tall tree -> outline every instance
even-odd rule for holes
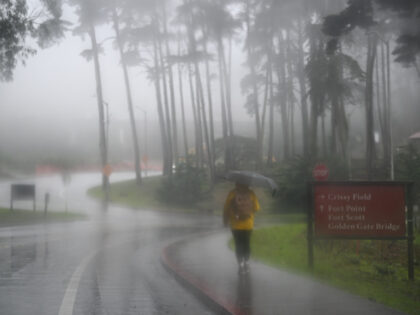
[[[175,165],[178,165],[179,154],[178,151],[178,136],[177,123],[176,106],[174,84],[172,64],[167,62],[165,63],[165,69],[167,69],[171,106],[171,111],[172,139],[172,143],[173,153]],[[166,8],[168,1],[164,0],[161,3],[161,17],[162,31],[166,55],[165,62],[170,58],[171,54],[169,43],[170,36],[168,30],[167,23],[167,8]]]
[[[247,63],[250,70],[250,73],[252,85],[252,94],[251,94],[253,110],[253,114],[255,118],[255,124],[256,136],[257,144],[262,144],[261,131],[261,126],[259,96],[257,77],[257,56],[255,52],[255,47],[252,42],[255,38],[257,36],[257,32],[255,30],[255,18],[256,12],[255,12],[257,4],[254,0],[246,0],[244,4],[244,18],[246,30],[246,44],[245,48],[247,53]],[[257,168],[260,168],[262,163],[262,158],[260,154],[257,163]],[[262,147],[257,151],[262,152]]]
[[[185,160],[187,160],[189,155],[189,148],[187,130],[185,112],[185,108],[184,95],[183,86],[184,86],[182,77],[183,71],[182,67],[182,63],[178,61],[177,63],[178,77],[178,83],[180,99],[181,108],[182,122],[182,126],[184,145],[184,150]],[[181,39],[179,33],[177,37],[178,43],[178,56],[181,56]]]
[[[74,33],[79,35],[88,34],[90,39],[91,47],[80,54],[88,60],[94,60],[94,65],[96,88],[97,104],[98,110],[99,132],[100,152],[102,169],[104,170],[108,163],[108,146],[105,129],[105,123],[104,104],[101,71],[99,56],[102,48],[97,39],[95,25],[104,21],[103,2],[98,0],[71,0],[70,3],[75,6],[79,21],[79,25],[74,29]],[[105,172],[102,172],[102,187],[105,197],[105,201],[108,201],[109,197],[109,179]]]
[[[366,166],[367,176],[368,180],[371,180],[373,176],[373,165],[375,161],[376,157],[374,134],[374,127],[373,94],[373,73],[375,62],[377,45],[377,41],[376,36],[368,35],[368,43],[366,65],[366,77],[365,100],[365,107],[366,113],[365,117],[366,121]]]
[[[120,15],[117,1],[113,0],[110,5],[111,17],[112,22],[116,37],[115,41],[120,57],[120,61],[123,72],[123,74],[126,91],[127,102],[131,128],[134,153],[134,162],[136,177],[136,181],[137,185],[140,185],[142,181],[141,171],[140,156],[140,150],[139,146],[136,122],[134,111],[133,99],[132,98],[131,84],[128,71],[127,59],[129,55],[126,49],[126,43],[121,33],[121,19]]]
[[[226,54],[225,41],[231,39],[239,25],[238,21],[234,18],[227,8],[232,1],[218,0],[216,1],[202,0],[199,3],[202,30],[204,31],[205,39],[214,44],[217,56],[220,99],[221,113],[222,117],[222,130],[224,150],[225,154],[224,159],[225,169],[227,170],[233,167],[233,140],[234,130],[232,116],[231,102],[230,65],[232,64],[226,61]],[[210,82],[210,77],[207,81]]]

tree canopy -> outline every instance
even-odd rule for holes
[[[329,48],[330,52],[336,49],[339,37],[348,33],[357,27],[364,29],[371,29],[378,25],[378,18],[374,16],[376,11],[386,15],[385,23],[392,24],[398,35],[396,39],[396,46],[393,52],[396,61],[406,65],[414,65],[418,67],[418,59],[420,55],[420,2],[417,0],[407,0],[403,1],[397,0],[349,0],[345,9],[337,14],[330,15],[324,18],[323,31],[328,35],[333,37],[329,43]]]
[[[64,36],[64,32],[69,24],[68,22],[61,20],[62,11],[61,10],[61,0],[40,0],[40,8],[35,12],[29,12],[27,0],[2,0],[0,4],[0,80],[5,81],[13,80],[13,72],[19,61],[25,62],[25,59],[36,53],[36,49],[27,44],[28,37],[36,38],[40,47],[47,47],[57,42],[57,40]]]

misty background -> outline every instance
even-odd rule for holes
[[[81,56],[81,52],[89,47],[88,36],[81,37],[73,34],[72,29],[77,26],[78,18],[74,7],[64,2],[62,18],[71,23],[64,37],[54,45],[45,49],[37,49],[37,53],[17,65],[12,81],[0,83],[1,106],[0,125],[0,157],[9,164],[34,170],[34,165],[69,159],[81,164],[99,164],[98,125],[98,114],[93,64]],[[133,161],[133,152],[125,89],[119,55],[115,48],[114,33],[111,23],[101,23],[96,26],[98,42],[102,42],[104,51],[100,56],[104,103],[109,114],[108,132],[109,136],[109,157],[112,162]],[[419,130],[420,106],[419,78],[413,68],[406,68],[399,63],[391,62],[392,114],[394,147],[406,143],[409,136]],[[161,143],[154,85],[143,67],[129,67],[134,110],[142,156],[147,148],[150,159],[161,161]],[[245,106],[247,96],[241,92],[241,81],[248,72],[245,44],[246,30],[243,24],[235,29],[232,42],[231,61],[232,72],[231,81],[233,122],[236,135],[255,138],[255,118]],[[364,105],[361,97],[347,112],[350,123],[352,154],[356,156],[364,156]],[[212,88],[214,95],[213,109],[216,139],[222,137],[222,128],[216,54],[214,45],[210,45]],[[296,154],[302,154],[300,105],[296,103],[292,124],[295,131]],[[280,109],[274,111],[275,119],[275,156],[281,160],[282,131]],[[188,97],[188,89],[185,83],[184,87],[187,131],[191,135],[195,133],[191,103]],[[175,17],[177,8],[183,1],[166,2],[170,32],[179,28]],[[334,1],[334,5],[324,5],[320,16],[312,15],[311,19],[321,21],[323,16],[335,13],[345,7],[346,1]],[[286,19],[294,10],[293,4],[285,2],[282,16],[277,16],[278,20]],[[233,2],[228,8],[234,18],[239,18],[240,4]],[[34,0],[29,2],[30,11],[40,10],[40,3]],[[182,146],[180,122],[178,128],[178,143]],[[36,47],[36,41],[31,39],[28,46]],[[150,54],[151,48],[145,46],[146,55]],[[172,50],[176,51],[176,43],[170,43]],[[267,145],[267,135],[263,140],[265,149]],[[309,54],[308,41],[304,53]],[[179,87],[175,78],[175,94]],[[180,111],[178,106],[176,115],[180,120]],[[189,138],[190,146],[193,147],[193,139]],[[359,48],[352,48],[356,55]],[[363,63],[363,52],[359,60]],[[374,128],[379,134],[379,126]]]

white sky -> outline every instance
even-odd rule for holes
[[[84,41],[79,37],[74,36],[69,32],[60,44],[44,50],[39,49],[36,55],[26,60],[26,66],[20,65],[15,69],[13,82],[0,82],[1,115],[0,122],[13,121],[23,124],[29,119],[44,123],[44,118],[52,119],[65,122],[69,121],[74,123],[86,119],[97,119],[96,90],[93,63],[85,60],[79,53],[91,47],[87,36]],[[105,55],[100,56],[103,84],[104,100],[109,103],[111,119],[127,119],[127,106],[125,90],[118,54],[112,48],[112,40],[105,43],[106,48]],[[133,96],[135,105],[146,110],[151,120],[157,119],[154,86],[147,79],[143,68],[137,67],[130,70]],[[235,47],[233,58],[233,70],[234,74],[232,83],[235,120],[251,120],[243,108],[244,100],[240,92],[240,78],[246,70],[243,66],[242,42]],[[220,121],[220,114],[218,98],[219,94],[219,85],[217,81],[212,84],[215,91],[215,119]],[[113,35],[109,28],[103,27],[98,30],[98,41]],[[188,118],[192,119],[192,112],[189,103],[189,93],[185,89],[184,96],[188,101],[186,105]],[[138,117],[143,114],[137,110]],[[215,72],[218,67],[213,67]],[[186,77],[183,82],[188,82]],[[179,109],[178,117],[181,118]]]

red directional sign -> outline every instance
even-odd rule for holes
[[[321,163],[318,163],[314,168],[312,172],[313,178],[317,181],[325,181],[327,180],[329,175],[329,171],[326,165]]]
[[[315,223],[315,235],[317,236],[376,237],[403,237],[406,235],[405,212],[405,192],[404,185],[370,184],[359,185],[348,183],[343,184],[331,183],[315,183],[313,188]]]

